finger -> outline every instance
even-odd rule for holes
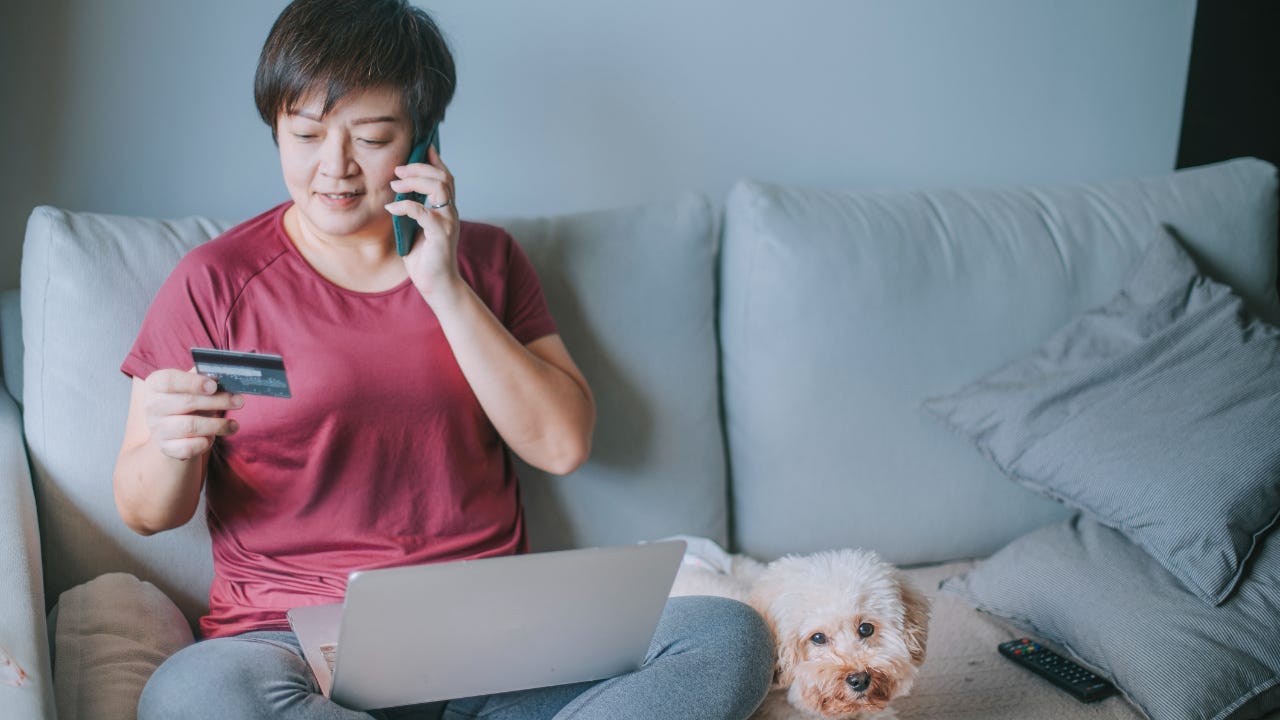
[[[212,438],[198,437],[196,438],[184,438],[167,440],[158,443],[161,452],[166,456],[185,461],[202,455],[211,449],[213,442]]]
[[[425,204],[434,205],[447,204],[452,199],[451,186],[447,183],[436,179],[421,177],[410,177],[412,178],[397,179],[390,182],[390,186],[396,193],[417,193],[427,197],[430,202]]]
[[[213,446],[216,438],[203,436],[199,437],[161,438],[153,436],[153,441],[161,453],[167,456],[184,461],[207,453]]]
[[[447,223],[451,218],[447,211],[453,211],[452,205],[433,209],[427,208],[423,204],[410,200],[394,201],[384,206],[392,215],[407,216],[413,219],[426,231],[437,234],[447,235],[449,230]]]
[[[393,215],[409,217],[417,221],[421,224],[425,221],[429,221],[429,216],[424,206],[420,203],[406,199],[386,204],[384,208]]]
[[[452,209],[453,204],[452,194],[445,189],[441,189],[440,191],[426,194],[424,205],[429,211],[443,211],[447,209]]]
[[[436,149],[432,146],[429,150],[428,163],[419,163],[395,167],[395,174],[399,179],[422,178],[439,181],[447,188],[447,197],[451,199],[454,197],[454,177],[442,160]],[[417,190],[425,193],[425,190]]]
[[[211,395],[217,392],[217,385],[214,379],[195,373],[193,368],[189,371],[183,371],[172,369],[157,370],[149,375],[144,382],[150,391],[162,393],[185,393]]]
[[[232,435],[239,430],[239,423],[234,419],[196,415],[174,415],[160,419],[152,429],[152,436],[161,444],[171,441],[195,438],[209,438]]]
[[[448,170],[423,163],[414,163],[416,164],[397,166],[394,170],[396,177],[401,179],[418,178],[424,178],[436,180],[442,182],[447,182],[450,177]]]
[[[187,393],[163,393],[155,395],[148,404],[148,408],[152,413],[160,415],[181,415],[242,409],[246,400],[243,395],[226,392],[219,392],[212,395],[202,395]]]

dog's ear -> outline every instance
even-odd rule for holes
[[[930,600],[914,587],[903,575],[898,574],[898,585],[904,611],[904,622],[903,635],[912,663],[917,666],[921,665],[925,659],[930,611]]]
[[[794,681],[795,670],[802,657],[800,649],[802,642],[794,633],[786,633],[779,635],[775,629],[775,635],[777,647],[773,687],[777,689],[789,688]]]
[[[775,561],[759,568],[749,596],[749,603],[765,620],[775,639],[776,649],[773,688],[778,689],[790,687],[794,679],[794,670],[801,657],[798,640],[796,636],[797,630],[788,626],[794,624],[782,602],[782,597],[787,591],[792,575],[790,562]]]
[[[773,675],[773,689],[782,689],[790,686],[794,677],[794,669],[799,659],[796,637],[779,627],[774,615],[766,604],[757,604],[761,599],[753,595],[751,605],[762,617],[768,626],[775,641],[775,665]]]

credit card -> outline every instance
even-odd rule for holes
[[[208,348],[192,348],[192,356],[197,373],[216,379],[220,391],[286,398],[291,398],[282,356],[270,354],[231,351]]]

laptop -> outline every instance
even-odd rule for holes
[[[683,555],[685,542],[678,540],[625,546],[573,550],[352,572],[343,602],[289,609],[287,617],[324,695],[352,710],[370,710],[614,677],[637,669],[645,658]]]

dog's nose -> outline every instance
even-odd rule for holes
[[[863,692],[870,686],[870,677],[869,672],[850,673],[845,679],[846,683],[856,692]]]

